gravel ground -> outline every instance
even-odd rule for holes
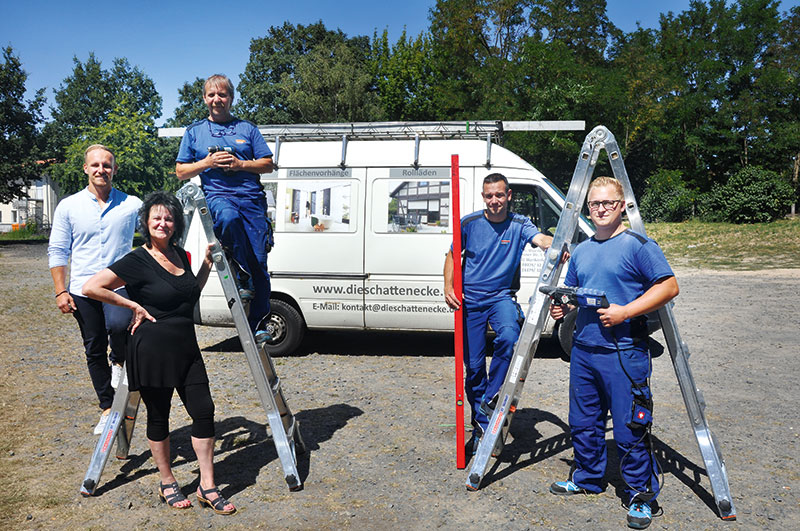
[[[197,328],[217,408],[216,474],[223,493],[241,509],[237,515],[223,518],[196,506],[188,511],[169,510],[156,499],[158,477],[144,437],[144,407],[141,411],[128,461],[109,460],[96,497],[82,498],[78,491],[97,439],[90,434],[98,415],[74,318],[60,314],[54,304],[44,245],[0,245],[0,405],[0,477],[4,478],[0,526],[5,529],[74,528],[134,529],[261,528],[318,529],[362,528],[525,529],[540,528],[623,529],[625,512],[616,493],[621,487],[612,450],[606,491],[600,495],[560,499],[548,493],[549,482],[567,477],[572,452],[566,426],[568,368],[554,342],[542,342],[533,364],[507,447],[488,475],[480,492],[468,492],[464,486],[468,471],[455,469],[451,337],[438,334],[358,333],[311,333],[297,355],[274,360],[288,403],[299,419],[308,451],[298,459],[305,489],[289,493],[273,443],[266,437],[265,416],[232,329]],[[793,528],[800,519],[798,390],[800,319],[796,310],[800,287],[800,269],[756,273],[678,270],[682,292],[674,309],[683,338],[690,345],[693,375],[708,404],[706,415],[725,457],[738,520],[726,523],[718,518],[701,458],[667,353],[654,360],[655,446],[665,471],[666,486],[660,498],[664,513],[653,521],[652,529]],[[176,476],[187,494],[198,486],[197,462],[190,448],[188,418],[176,396],[172,421]]]

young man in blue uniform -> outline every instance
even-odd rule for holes
[[[566,286],[589,288],[604,291],[610,304],[608,308],[579,308],[570,363],[569,421],[575,461],[569,479],[553,483],[549,491],[558,495],[602,492],[606,461],[605,427],[607,414],[611,411],[614,437],[617,444],[628,507],[627,523],[631,528],[640,529],[648,527],[652,518],[652,507],[659,491],[658,470],[650,445],[648,429],[652,414],[652,401],[649,386],[650,368],[645,315],[662,307],[679,293],[678,283],[659,246],[652,240],[626,229],[622,222],[624,195],[621,184],[614,178],[600,177],[591,182],[588,194],[589,214],[597,229],[594,237],[579,244],[573,252],[565,281]],[[575,307],[552,305],[549,313],[558,320]]]
[[[234,96],[234,86],[225,75],[213,75],[205,81],[203,99],[209,110],[208,118],[195,123],[187,128],[182,140],[176,162],[176,174],[181,181],[200,175],[203,188],[213,220],[216,235],[252,280],[253,294],[248,291],[249,283],[240,278],[241,294],[248,298],[252,296],[248,319],[254,333],[260,321],[270,312],[270,286],[267,266],[268,238],[267,205],[259,174],[273,172],[272,153],[255,125],[250,122],[235,118],[230,111]],[[266,340],[263,330],[256,333],[256,341]]]
[[[512,192],[503,174],[495,173],[484,178],[482,196],[487,209],[466,215],[461,221],[462,248],[464,253],[463,278],[463,295],[466,343],[466,375],[465,390],[472,413],[473,434],[466,447],[473,454],[492,414],[493,400],[502,386],[520,331],[520,324],[524,317],[519,306],[513,298],[518,285],[520,261],[525,246],[530,244],[547,250],[552,242],[552,237],[545,235],[526,217],[509,211]],[[455,293],[453,286],[453,249],[446,256],[444,271],[446,304],[456,310],[461,304],[461,295]],[[487,321],[496,333],[492,360],[487,377],[486,366],[486,329]]]
[[[83,285],[90,277],[130,252],[142,200],[113,188],[113,178],[118,168],[113,153],[103,145],[95,144],[87,147],[83,169],[88,178],[88,186],[83,190],[60,201],[55,211],[48,246],[49,265],[54,285],[56,305],[63,314],[73,314],[79,325],[84,344],[87,365],[102,413],[94,432],[98,436],[104,428],[113,402],[114,390],[122,377],[122,368],[127,331],[132,315],[128,309],[95,301],[83,295]],[[127,299],[127,293],[124,287],[116,291]],[[67,264],[71,269],[67,286]],[[109,343],[111,348],[111,368],[108,352]]]

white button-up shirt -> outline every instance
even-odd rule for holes
[[[68,265],[71,256],[69,292],[83,296],[82,287],[91,276],[118,260],[131,251],[133,236],[137,225],[138,213],[143,201],[136,197],[128,195],[112,187],[107,203],[102,207],[95,195],[87,188],[62,200],[56,208],[52,224],[48,250],[50,268]]]

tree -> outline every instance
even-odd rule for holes
[[[300,111],[292,106],[287,100],[287,95],[280,90],[279,85],[284,76],[293,77],[299,59],[318,46],[331,49],[338,43],[345,43],[352,47],[361,58],[366,58],[369,48],[369,39],[365,37],[348,38],[343,32],[328,30],[321,21],[307,26],[293,25],[288,22],[279,27],[274,26],[270,27],[265,37],[253,39],[250,46],[250,58],[238,86],[239,99],[235,106],[235,114],[259,124],[280,123],[293,123],[301,120]]]
[[[158,93],[152,80],[137,67],[132,67],[126,58],[115,58],[111,70],[103,69],[101,62],[91,53],[84,65],[77,57],[73,58],[74,66],[73,73],[62,82],[58,89],[54,91],[56,105],[51,108],[52,122],[48,123],[44,131],[47,138],[50,156],[63,160],[66,146],[72,144],[83,128],[100,126],[120,103],[120,96],[126,95],[126,106],[138,113],[149,115],[154,120],[161,116],[162,99]]]
[[[432,53],[430,36],[424,33],[413,39],[407,37],[404,30],[397,43],[390,47],[388,40],[388,33],[385,29],[381,36],[374,35],[370,55],[370,67],[385,119],[402,121],[417,120],[432,120],[436,119],[435,110],[434,75],[432,67]]]
[[[490,111],[494,117],[502,113],[508,120],[513,118],[503,113],[506,109],[515,107],[511,102],[516,89],[514,72],[522,37],[530,32],[530,25],[525,16],[528,1],[510,0],[437,0],[436,4],[430,11],[430,30],[435,80],[436,108],[441,119],[482,119],[481,111]]]
[[[178,90],[179,94],[179,106],[175,109],[173,118],[168,119],[165,127],[185,127],[208,116],[208,109],[203,100],[204,79],[198,77],[192,82],[185,82],[183,86]]]
[[[800,84],[800,7],[794,7],[781,21],[778,40],[774,46],[774,52],[778,66],[777,71],[772,80],[771,88],[774,92],[776,102],[769,110],[770,134],[765,146],[765,158],[769,168],[782,174],[789,174],[795,193],[795,203],[800,195],[800,185],[797,178],[800,173],[800,93],[797,89]],[[792,203],[791,214],[797,214],[797,205]]]
[[[92,144],[99,143],[107,146],[114,152],[119,169],[114,179],[114,186],[127,193],[142,196],[152,191],[164,189],[173,190],[177,188],[178,180],[170,177],[168,170],[174,166],[174,151],[166,144],[160,142],[155,133],[154,118],[148,114],[137,112],[134,108],[136,104],[128,96],[122,95],[118,103],[100,125],[83,127],[73,141],[65,148],[65,161],[52,166],[51,173],[61,186],[63,194],[75,193],[86,186],[87,178],[82,169],[85,149]]]
[[[23,189],[40,176],[40,169],[37,164],[40,139],[36,127],[41,120],[41,110],[44,103],[44,89],[38,90],[32,100],[24,100],[25,86],[27,76],[18,57],[14,53],[10,45],[3,49],[3,62],[0,66],[0,202],[8,202],[23,195]]]
[[[348,44],[341,42],[329,47],[325,45],[318,45],[297,60],[293,74],[284,73],[278,87],[289,107],[295,110],[302,122],[311,123],[372,121],[380,118],[380,107],[373,86],[373,77],[364,67],[363,59]]]

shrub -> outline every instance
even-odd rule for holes
[[[736,223],[748,223],[769,222],[781,218],[786,214],[794,200],[794,191],[791,184],[774,172],[755,166],[746,166],[730,177],[727,183],[723,185],[716,184],[709,193],[704,195],[700,210],[701,218],[706,221],[720,221]]]
[[[642,197],[640,204],[640,212],[645,222],[677,222],[684,221],[692,217],[695,194],[687,188],[683,181],[681,172],[676,170],[659,169],[648,178],[646,184],[646,190]]]

